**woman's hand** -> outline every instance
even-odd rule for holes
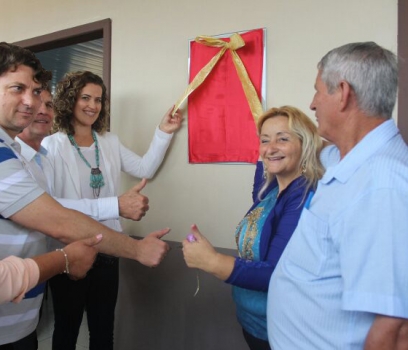
[[[183,116],[180,110],[179,109],[175,112],[173,116],[172,117],[172,112],[174,108],[174,106],[167,111],[162,120],[159,126],[160,130],[166,133],[171,134],[179,129],[180,129],[183,120]]]
[[[99,235],[76,241],[66,246],[64,250],[67,256],[69,263],[69,274],[70,278],[75,280],[84,278],[86,274],[93,264],[96,257],[97,251],[95,247],[102,239],[102,234]]]
[[[194,235],[195,241],[191,242],[186,239],[182,242],[183,246],[183,250],[184,258],[188,267],[193,268],[198,268],[207,272],[211,273],[210,268],[212,261],[216,259],[217,253],[209,241],[201,234],[196,225],[192,225],[190,233]]]
[[[207,239],[201,234],[196,225],[191,225],[191,232],[196,240],[191,242],[186,239],[182,241],[184,258],[188,267],[193,268],[197,268],[209,273],[222,280],[226,280],[230,275],[233,269],[235,261],[234,257],[218,253]]]

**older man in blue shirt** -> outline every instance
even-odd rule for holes
[[[316,92],[310,108],[316,112],[319,134],[334,144],[323,151],[321,160],[327,169],[308,208],[304,209],[297,227],[271,279],[268,300],[268,336],[274,350],[305,349],[408,349],[408,179],[408,149],[391,117],[396,98],[398,70],[396,55],[372,42],[348,44],[330,51],[320,62],[315,86]]]

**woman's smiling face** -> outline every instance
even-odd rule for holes
[[[92,126],[98,118],[102,108],[102,87],[95,84],[90,83],[85,85],[79,94],[75,105],[73,123],[74,127],[77,125]]]
[[[260,155],[264,163],[265,168],[267,172],[277,177],[279,184],[280,182],[288,184],[301,174],[300,163],[299,165],[302,152],[302,144],[298,137],[289,129],[288,118],[284,116],[275,116],[266,120],[261,127],[260,140]]]

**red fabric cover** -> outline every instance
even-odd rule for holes
[[[239,162],[256,163],[258,158],[258,147],[259,143],[256,130],[256,126],[229,50],[227,50],[206,79],[189,97],[188,102],[189,159],[189,163]],[[258,29],[246,33],[240,34],[245,42],[245,46],[237,50],[261,101],[262,72],[263,68],[263,29]],[[221,49],[206,46],[195,42],[191,42],[190,49],[190,83],[195,76]],[[229,38],[221,39],[228,42]]]

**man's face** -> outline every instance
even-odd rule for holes
[[[41,92],[41,104],[39,108],[37,113],[32,122],[28,127],[23,130],[23,134],[24,134],[31,138],[43,138],[49,135],[53,124],[54,116],[52,96],[48,91],[45,90]]]
[[[339,92],[335,91],[333,94],[329,94],[326,84],[322,81],[321,76],[320,70],[316,78],[315,89],[316,91],[314,97],[310,106],[311,110],[315,111],[315,115],[318,123],[318,131],[320,135],[330,141],[331,141],[331,135],[336,132],[336,125],[335,121],[336,117],[336,110],[339,97]]]
[[[40,95],[42,90],[40,84],[34,81],[34,72],[32,68],[24,65],[19,65],[15,71],[9,71],[0,76],[0,126],[13,138],[31,123],[41,103]]]

